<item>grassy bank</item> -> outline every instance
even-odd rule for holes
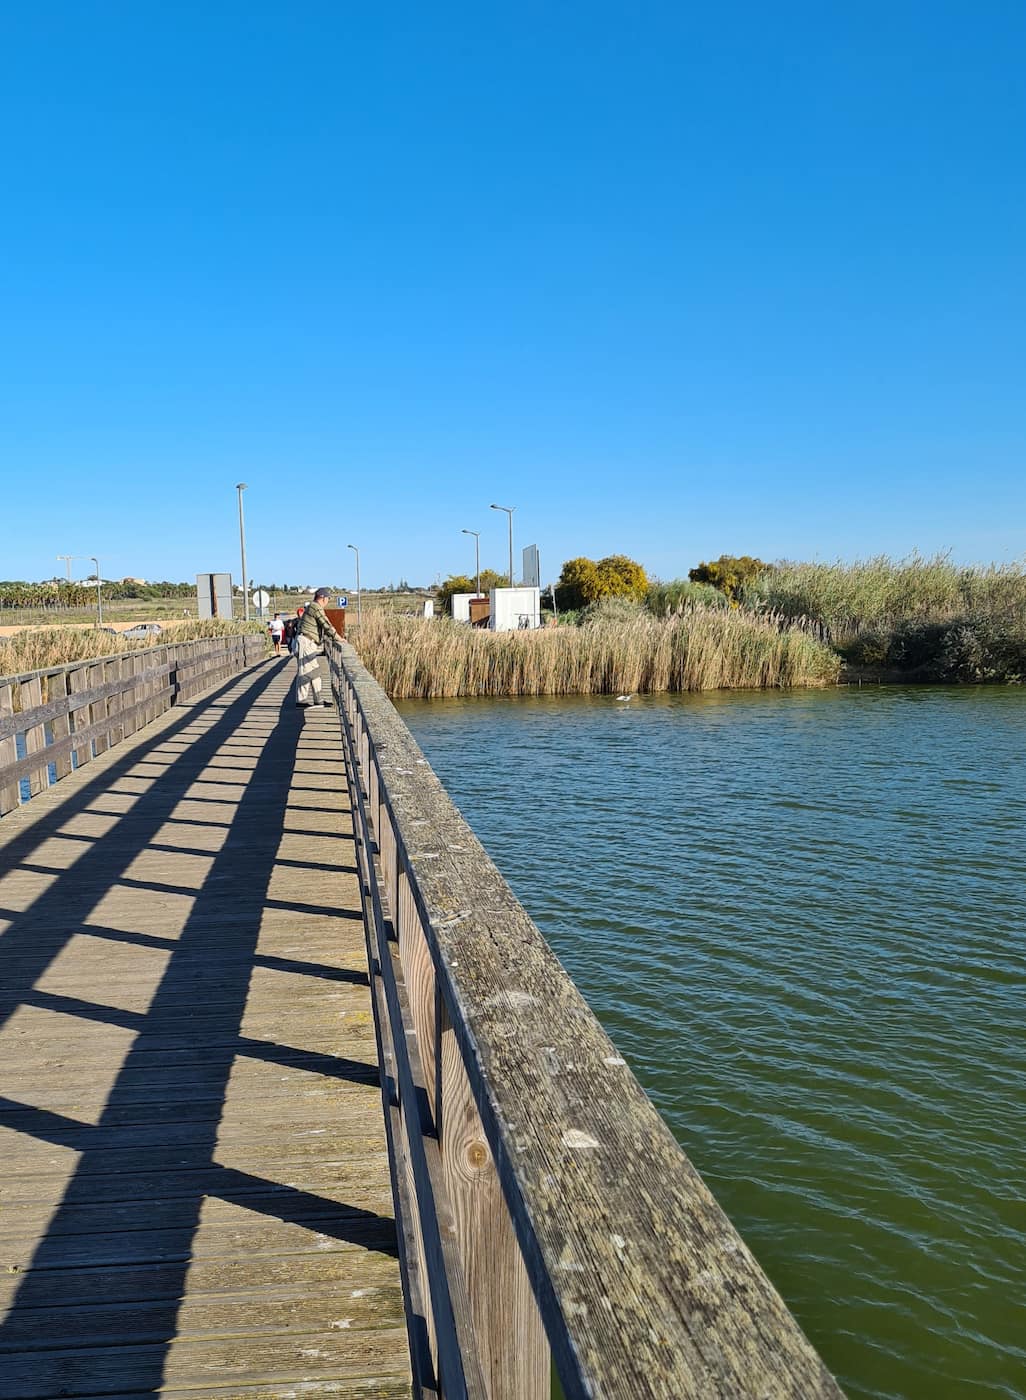
[[[265,626],[258,622],[225,622],[214,620],[195,620],[176,627],[154,641],[133,642],[105,631],[93,629],[54,628],[50,629],[32,628],[0,640],[0,678],[132,650],[144,649],[164,642],[175,643],[205,638],[249,632],[267,635]]]
[[[787,616],[812,618],[826,626],[837,641],[869,629],[885,630],[907,622],[941,622],[969,616],[1026,615],[1026,567],[1022,563],[959,568],[945,556],[925,558],[916,555],[897,561],[882,556],[852,563],[781,563],[761,577],[745,594],[745,605],[760,605]]]
[[[821,685],[835,682],[840,668],[837,657],[805,629],[780,625],[775,619],[697,606],[663,620],[641,613],[631,618],[533,631],[492,633],[438,619],[432,621],[367,614],[354,642],[366,665],[393,699],[467,696],[608,694]]]
[[[950,682],[1022,682],[1026,677],[1026,567],[1022,564],[959,568],[943,555],[928,559],[915,556],[899,562],[880,557],[850,564],[784,563],[763,575],[743,596],[746,608],[766,608],[792,619],[804,618],[819,626],[842,658],[853,666],[917,679]]]

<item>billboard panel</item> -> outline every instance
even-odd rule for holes
[[[523,569],[522,582],[525,587],[540,587],[540,565],[539,552],[536,545],[531,545],[523,549]]]
[[[200,619],[211,618],[232,619],[233,611],[231,575],[227,573],[215,573],[213,574],[197,574],[197,614]]]

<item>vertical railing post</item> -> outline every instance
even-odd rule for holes
[[[68,683],[69,694],[73,695],[89,688],[89,676],[87,667],[78,667],[69,674]],[[81,729],[88,727],[89,721],[89,706],[83,706],[74,710],[69,717],[71,721],[71,732],[76,733]],[[87,740],[73,749],[74,764],[79,768],[92,758],[92,744]]]
[[[99,725],[107,716],[107,707],[104,699],[89,704],[89,725]],[[102,686],[104,678],[104,669],[102,663],[93,663],[88,670],[88,689],[92,690]],[[93,755],[97,756],[106,751],[108,746],[108,739],[106,733],[102,732],[95,735],[92,741]]]
[[[551,1363],[548,1344],[495,1166],[472,1093],[457,1040],[443,1003],[440,1008],[440,1065],[436,1101],[436,1120],[447,1191],[453,1214],[480,1358],[491,1400],[549,1400]]]
[[[436,1305],[433,1295],[440,1282],[433,1277],[428,1265],[423,1226],[418,1209],[414,1210],[411,1223],[417,1257],[412,1262],[419,1273],[421,1294],[427,1304],[425,1320],[426,1340],[435,1377],[439,1378],[439,1348],[435,1317]],[[407,1165],[406,1197],[411,1201],[419,1203],[420,1195],[413,1165],[413,1150],[409,1145],[414,1136],[422,1137],[427,1126],[424,1122],[424,1105],[400,1095],[400,1124],[407,1146],[404,1154]],[[416,1030],[416,1040],[421,1053],[421,1069],[426,1071],[425,1046],[416,1017],[412,1016]],[[401,923],[402,915],[398,913],[392,915],[395,923]],[[445,1394],[444,1386],[439,1389],[440,1400],[444,1400]],[[400,876],[400,901],[405,882]],[[407,982],[407,994],[411,990]],[[398,942],[401,950],[402,937]]]
[[[121,702],[120,708],[122,716],[121,733],[122,739],[128,739],[145,721],[145,715],[134,713],[134,705],[141,696],[141,692],[134,679],[146,664],[146,655],[137,653],[124,656],[121,660],[120,677],[123,682],[131,682],[130,688],[124,691],[120,698]]]
[[[0,786],[0,815],[13,810],[19,805],[19,784],[15,781]],[[17,760],[16,738],[12,737],[0,739],[0,770]],[[0,688],[0,718],[14,717],[13,685],[4,683]]]
[[[48,677],[48,697],[50,701],[66,698],[69,692],[70,674],[66,671],[57,673]],[[66,713],[54,718],[51,724],[51,730],[54,742],[67,737],[71,734],[70,715]],[[55,774],[58,781],[70,774],[73,768],[71,752],[59,756],[54,760]]]
[[[406,874],[400,870],[398,881],[398,904],[396,919],[399,952],[411,1015],[417,1034],[427,1099],[421,1110],[426,1115],[425,1128],[431,1131],[434,1107],[437,1048],[436,986],[433,963]]]
[[[41,679],[37,677],[22,682],[20,686],[21,711],[25,712],[42,705],[42,692]],[[45,730],[42,724],[32,725],[24,731],[26,758],[41,752],[46,748]],[[39,768],[32,770],[28,776],[30,796],[35,796],[48,786],[48,775],[45,763],[41,759]]]
[[[107,697],[107,715],[112,721],[107,733],[108,747],[115,745],[124,738],[124,724],[120,719],[124,698],[123,693],[117,690]],[[104,662],[103,669],[105,683],[119,682],[127,675],[130,657],[126,656],[116,656]]]

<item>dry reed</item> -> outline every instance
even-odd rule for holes
[[[78,661],[161,645],[248,632],[266,632],[261,623],[231,622],[212,619],[186,622],[167,629],[155,639],[132,641],[101,629],[55,628],[28,628],[0,641],[0,678],[71,664]]]
[[[837,681],[840,660],[810,632],[764,615],[757,617],[736,611],[695,607],[663,620],[647,616],[586,626],[494,633],[439,619],[428,621],[369,613],[353,639],[363,662],[394,699],[487,696],[609,694],[826,685]]]

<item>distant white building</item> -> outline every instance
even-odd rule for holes
[[[540,589],[536,587],[522,586],[514,588],[494,588],[490,590],[488,629],[494,631],[529,630],[541,627],[540,604]],[[452,620],[465,623],[470,623],[470,607],[472,600],[482,595],[470,593],[459,593],[451,595]]]

